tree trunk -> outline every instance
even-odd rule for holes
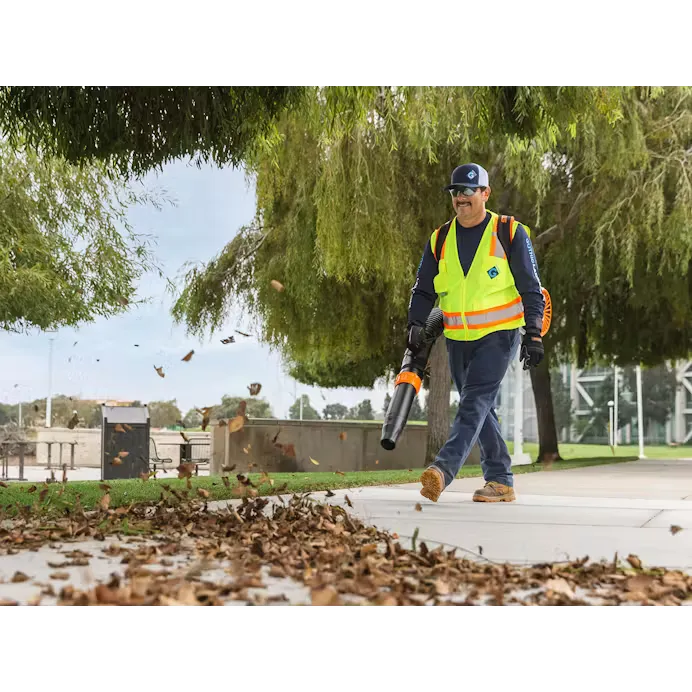
[[[549,462],[561,459],[558,448],[558,440],[553,408],[553,404],[550,380],[549,361],[547,355],[538,367],[529,369],[536,408],[539,442],[538,462]]]
[[[433,462],[435,457],[448,438],[450,426],[449,416],[451,380],[445,337],[440,335],[433,346],[429,360],[429,390],[426,405],[428,422],[425,462],[426,466]]]

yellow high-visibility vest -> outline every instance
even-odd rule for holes
[[[434,286],[440,300],[440,308],[443,313],[444,333],[447,338],[462,341],[471,341],[479,339],[495,331],[515,329],[525,325],[523,303],[517,290],[507,257],[497,234],[499,216],[491,211],[491,218],[486,227],[467,275],[463,273],[457,248],[456,217],[452,222],[441,250],[438,265],[438,273],[434,280]],[[435,254],[438,229],[431,235],[431,246]],[[510,228],[510,240],[514,235],[518,222],[514,221]]]

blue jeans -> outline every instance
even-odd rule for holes
[[[520,340],[519,329],[494,332],[476,341],[462,341],[446,340],[452,377],[460,396],[459,408],[451,429],[450,436],[432,464],[442,471],[447,486],[452,482],[465,462],[474,445],[478,440],[481,456],[481,466],[485,481],[494,481],[513,487],[513,477],[508,449],[501,435],[499,423],[494,406],[501,383],[511,361],[516,355]]]

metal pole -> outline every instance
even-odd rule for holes
[[[644,450],[643,411],[642,388],[641,365],[636,365],[636,378],[637,400],[638,431],[639,449],[639,458],[642,459],[646,458]]]
[[[514,421],[514,456],[518,458],[523,454],[523,371],[521,362],[518,354],[515,362]]]
[[[303,395],[301,395],[300,400],[300,419],[302,422],[303,418]]]
[[[48,392],[46,408],[46,427],[51,428],[52,408],[52,378],[53,356],[53,343],[54,339],[52,336],[49,340],[49,363],[48,386]]]
[[[22,429],[22,404],[21,399],[18,405],[18,428]]]
[[[615,365],[613,369],[614,373],[614,412],[613,416],[614,420],[613,445],[615,448],[618,443],[619,426],[618,407],[618,392],[619,388],[618,383],[619,368]]]

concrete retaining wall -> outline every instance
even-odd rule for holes
[[[44,466],[47,464],[48,445],[40,443],[48,441],[68,443],[76,441],[75,454],[75,465],[81,467],[101,467],[101,428],[70,430],[66,428],[38,428],[30,439],[37,441],[36,457],[28,457],[26,462]],[[159,457],[171,457],[177,466],[180,455],[180,444],[184,442],[179,432],[164,430],[151,430],[151,436],[155,441]],[[190,439],[203,439],[209,441],[211,437],[211,432],[191,432],[186,433]],[[52,465],[59,466],[60,445],[52,444]],[[63,444],[63,463],[70,464],[70,444]]]
[[[219,474],[222,466],[237,464],[237,471],[247,471],[250,464],[255,464],[254,470],[262,469],[268,472],[349,471],[419,468],[424,465],[427,425],[410,425],[405,428],[395,450],[387,451],[380,446],[382,422],[362,423],[315,421],[274,420],[254,419],[247,422],[241,430],[229,435],[228,427],[218,427],[212,422],[212,455],[211,474]],[[467,463],[480,463],[479,449],[475,446]],[[319,462],[319,466],[312,464],[310,457]],[[342,432],[346,439],[339,439]]]

